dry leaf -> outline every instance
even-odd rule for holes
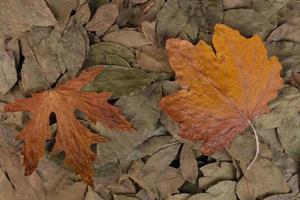
[[[144,175],[145,174],[149,174],[149,173],[162,171],[173,161],[176,156],[179,149],[180,145],[178,142],[177,144],[164,148],[160,150],[156,153],[151,156],[147,161],[143,170]]]
[[[4,48],[3,50],[0,46],[0,94],[5,95],[14,85],[17,81],[17,76],[16,65],[14,55],[12,51],[6,51]]]
[[[53,25],[57,23],[55,18],[48,7],[44,0],[28,0],[24,1],[14,0],[0,0],[0,23],[2,28],[0,30],[0,35],[8,36],[9,37],[19,35],[26,31],[30,30],[34,26],[49,26]]]
[[[103,37],[103,41],[106,41],[118,43],[126,47],[131,48],[138,48],[142,47],[146,45],[151,45],[151,41],[148,41],[143,34],[137,31],[132,30],[122,29],[123,30],[119,30],[108,33]]]
[[[118,15],[118,6],[115,4],[107,4],[98,8],[96,12],[90,21],[87,23],[86,28],[87,30],[92,31],[96,31],[97,33],[97,35],[103,35],[115,21]]]
[[[258,35],[247,39],[234,30],[224,25],[216,24],[213,40],[214,48],[216,52],[209,46],[205,42],[201,41],[195,46],[188,42],[177,39],[170,39],[167,43],[167,47],[170,63],[177,76],[176,80],[184,88],[177,93],[163,98],[161,101],[161,108],[174,120],[180,124],[180,135],[184,138],[203,141],[202,152],[206,154],[211,154],[228,146],[236,135],[243,132],[258,116],[269,111],[267,104],[269,101],[277,96],[277,90],[282,87],[282,81],[280,77],[281,65],[276,57],[267,58],[267,52],[261,39]]]
[[[38,165],[39,159],[43,157],[45,153],[44,143],[47,139],[51,139],[51,134],[49,124],[49,117],[51,113],[55,113],[58,127],[54,149],[55,153],[63,151],[65,154],[65,163],[73,167],[76,173],[81,175],[85,182],[92,186],[92,174],[91,164],[96,157],[89,147],[94,143],[107,141],[107,138],[95,134],[81,124],[75,117],[74,110],[77,109],[87,114],[93,122],[99,121],[107,127],[111,129],[117,128],[121,130],[132,130],[131,126],[119,112],[118,109],[112,106],[105,101],[112,95],[106,92],[100,93],[89,93],[81,92],[80,89],[102,72],[103,67],[100,67],[88,70],[80,75],[79,77],[69,81],[55,89],[39,93],[33,94],[31,98],[23,99],[18,99],[14,102],[6,105],[5,110],[9,112],[22,111],[27,111],[31,112],[31,120],[16,138],[24,141],[24,146],[22,154],[24,155],[25,174],[30,175]]]
[[[184,143],[180,156],[180,167],[181,173],[183,177],[186,180],[190,182],[195,183],[197,179],[198,175],[198,167],[196,158],[194,153],[192,149],[186,145]]]

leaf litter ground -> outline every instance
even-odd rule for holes
[[[227,200],[244,199],[291,200],[299,198],[299,179],[298,171],[300,159],[300,120],[299,116],[300,98],[299,93],[300,33],[299,13],[300,1],[294,0],[275,1],[271,0],[239,0],[235,1],[223,0],[141,0],[116,0],[109,2],[105,0],[72,0],[60,1],[50,0],[10,1],[0,0],[0,41],[0,108],[18,98],[28,97],[34,92],[47,90],[48,85],[58,87],[73,78],[87,68],[97,65],[105,65],[103,72],[82,90],[92,92],[112,92],[109,104],[114,104],[137,130],[136,134],[127,134],[121,131],[110,131],[100,124],[93,124],[83,112],[75,111],[77,120],[92,131],[108,138],[111,142],[92,145],[92,150],[96,156],[93,166],[94,176],[94,188],[87,187],[73,171],[63,164],[64,154],[55,155],[51,150],[56,144],[55,137],[58,124],[56,117],[51,114],[49,122],[52,137],[45,142],[46,159],[41,159],[37,168],[30,177],[24,175],[21,152],[22,143],[13,139],[29,122],[32,116],[27,113],[0,113],[0,199],[19,200],[46,199],[73,199],[77,200],[104,199],[146,199],[191,200],[222,199]],[[216,23],[223,23],[239,31],[243,36],[250,37],[257,33],[263,40],[270,56],[277,55],[282,66],[281,77],[286,81],[277,98],[268,103],[272,111],[253,121],[259,135],[260,147],[259,157],[250,170],[245,169],[255,153],[255,138],[247,129],[243,135],[237,135],[229,147],[206,157],[199,150],[202,144],[181,138],[178,134],[180,126],[160,109],[159,103],[162,98],[180,91],[182,87],[174,82],[174,74],[169,65],[165,43],[168,38],[185,39],[196,45],[200,39],[212,45],[213,29]],[[251,82],[253,89],[259,81]]]

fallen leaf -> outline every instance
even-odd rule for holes
[[[137,31],[124,29],[120,29],[122,30],[119,30],[107,33],[103,38],[103,41],[110,42],[118,43],[126,47],[131,48],[139,48],[147,45],[151,45],[151,42],[145,38],[145,36],[141,33]]]
[[[157,43],[156,32],[155,34],[156,21],[152,22],[147,21],[143,21],[141,24],[141,26],[143,33],[144,34],[146,39],[150,41],[151,41],[152,45],[157,46],[158,46]]]
[[[142,52],[137,56],[137,61],[138,65],[140,68],[150,72],[164,72],[171,73],[172,71],[167,60],[167,52],[165,48],[157,48],[153,46],[146,46],[142,48]]]
[[[242,179],[238,182],[236,190],[237,196],[238,194],[239,199],[243,200],[263,198],[272,194],[286,193],[290,190],[280,171],[276,166],[269,161],[263,158],[258,158],[254,164],[251,169],[247,170]]]
[[[233,8],[246,7],[248,4],[249,6],[252,1],[250,0],[224,0],[223,3],[224,9],[227,9],[225,10]]]
[[[135,62],[135,56],[130,49],[116,43],[106,42],[102,42],[90,46],[88,55],[87,56],[83,65],[87,67],[90,66],[94,66],[102,64],[113,65],[115,65],[127,67],[131,67],[131,63]]]
[[[198,177],[198,166],[196,158],[194,153],[192,149],[186,145],[183,145],[180,156],[180,167],[181,173],[184,179],[190,182],[195,183]]]
[[[236,178],[236,171],[234,167],[231,163],[223,162],[218,163],[213,163],[205,165],[199,169],[202,173],[204,175],[200,177],[198,182],[200,188],[208,188],[213,185],[219,182],[226,180],[235,180]]]
[[[178,143],[171,146],[169,146],[160,150],[149,158],[145,164],[143,171],[144,174],[149,174],[153,172],[159,172],[164,170],[175,158],[177,154],[180,147],[180,144]]]
[[[4,95],[8,92],[9,92],[12,87],[14,86],[17,81],[17,76],[16,65],[14,55],[12,51],[6,51],[4,48],[3,50],[0,46],[0,94]]]
[[[160,116],[159,101],[161,98],[162,92],[161,86],[157,83],[151,85],[144,90],[133,96],[127,97],[122,97],[117,101],[115,105],[119,107],[122,111],[122,112],[130,122],[137,130],[137,133],[133,134],[122,134],[116,131],[109,131],[100,129],[101,134],[110,139],[111,143],[102,143],[97,145],[97,161],[99,161],[99,165],[106,163],[108,163],[120,158],[127,158],[131,152],[147,138],[155,129],[157,125]]]
[[[270,55],[277,55],[283,67],[283,69],[281,73],[285,80],[289,80],[292,75],[294,70],[296,70],[300,68],[300,55],[296,52],[300,52],[300,44],[298,43],[291,42],[285,41],[281,41],[283,42],[266,42],[266,46],[268,50]]]
[[[202,31],[208,32],[212,31],[216,23],[220,23],[223,17],[223,13],[222,2],[221,0],[204,0],[200,1],[196,0],[191,0],[187,2],[182,1],[178,1],[180,5],[180,6],[186,15],[191,19],[195,20],[195,21],[198,25]]]
[[[221,199],[231,200],[237,200],[236,193],[235,195],[236,182],[230,181],[223,181],[219,183],[215,185],[214,185],[207,190],[206,191],[205,193],[200,193],[193,195],[187,199],[190,200],[217,200]]]
[[[157,16],[159,12],[160,12],[163,7],[165,3],[165,1],[163,0],[150,0],[145,7],[143,11],[143,14],[141,18],[142,21],[147,21],[152,22],[156,20],[158,16]]]
[[[118,98],[124,96],[131,96],[136,94],[144,89],[152,83],[155,80],[159,79],[161,74],[151,73],[147,73],[141,70],[137,69],[118,66],[106,66],[101,74],[93,81],[89,83],[84,87],[83,91],[94,92],[101,92],[103,91],[112,92],[112,98]]]
[[[269,105],[271,109],[271,112],[267,114],[262,115],[259,119],[258,117],[257,123],[263,128],[267,129],[280,127],[282,123],[285,119],[292,119],[298,116],[298,113],[300,109],[300,93],[299,93],[297,88],[291,86],[288,86],[284,87],[279,96],[276,100],[272,101]]]
[[[288,41],[300,43],[300,36],[299,38],[300,30],[300,18],[296,18],[295,20],[289,21],[288,22],[281,25],[271,32],[271,33],[267,39],[267,41]]]
[[[58,0],[46,0],[47,4],[47,5],[52,12],[56,19],[57,20],[57,24],[55,24],[56,28],[61,32],[63,32],[65,29],[69,21],[72,10],[76,10],[76,8],[79,2],[79,0],[66,0],[62,1]]]
[[[97,33],[97,35],[102,36],[116,20],[116,19],[118,15],[118,6],[115,4],[106,4],[104,5],[99,7],[95,13],[92,18],[86,25],[86,29],[90,31],[96,31]]]
[[[1,27],[6,27],[0,29],[0,35],[8,36],[9,37],[13,36],[17,36],[29,30],[34,26],[50,26],[56,24],[57,22],[55,18],[44,0],[30,0],[26,1],[10,0],[12,1],[0,0],[0,21]]]
[[[156,152],[157,152],[162,149],[173,144],[174,142],[178,142],[171,136],[167,135],[162,135],[164,136],[151,137],[146,140],[141,144],[138,147],[138,149],[147,155],[151,156],[152,155]]]
[[[74,19],[75,17],[76,22],[82,25],[87,23],[89,20],[91,15],[91,11],[90,10],[88,1],[87,1],[85,2],[84,2],[79,6],[78,7],[75,14]]]
[[[180,193],[182,194],[177,194],[173,195],[166,200],[187,200],[190,195],[191,194]]]
[[[32,116],[30,121],[17,137],[19,139],[24,141],[24,147],[22,153],[24,155],[25,175],[31,175],[38,164],[39,159],[43,157],[45,153],[44,144],[46,140],[51,138],[51,134],[49,126],[49,117],[51,113],[55,113],[58,123],[54,152],[59,152],[63,151],[65,154],[65,163],[73,167],[76,173],[81,175],[85,182],[92,186],[92,173],[91,164],[96,157],[89,147],[94,143],[108,141],[105,137],[92,133],[77,120],[74,113],[74,109],[79,109],[90,117],[93,122],[99,121],[111,129],[132,130],[131,126],[116,108],[107,103],[107,98],[112,94],[105,92],[99,94],[93,93],[86,93],[79,91],[83,86],[103,71],[103,66],[85,71],[77,78],[73,79],[55,89],[39,93],[33,94],[31,98],[17,100],[13,103],[8,104],[4,107],[7,112],[24,111],[30,111]]]
[[[140,200],[138,199],[137,198],[125,195],[119,195],[113,194],[113,200]]]
[[[172,167],[170,167],[169,166],[163,170],[158,171],[155,175],[155,181],[157,188],[159,192],[159,199],[167,199],[171,194],[178,193],[178,189],[183,185],[185,181],[180,172],[180,170]]]
[[[201,41],[195,46],[188,42],[177,39],[170,39],[167,43],[167,47],[170,63],[177,76],[176,80],[180,83],[183,89],[177,93],[163,98],[160,103],[162,109],[174,120],[179,123],[181,137],[193,140],[201,140],[203,143],[201,150],[204,154],[211,154],[228,146],[237,134],[242,133],[258,116],[269,111],[267,104],[269,101],[277,96],[277,92],[282,86],[283,82],[280,77],[281,66],[276,57],[268,58],[266,50],[262,41],[259,36],[255,36],[249,39],[244,38],[236,31],[224,25],[216,24],[213,40],[214,48],[217,54],[205,42]],[[258,83],[255,88],[249,85],[254,82]]]
[[[86,192],[85,200],[103,200],[103,198],[101,197],[89,187],[87,194]]]
[[[157,40],[158,44],[162,44],[167,39],[171,37],[175,37],[179,34],[181,30],[185,25],[188,21],[188,18],[182,10],[179,5],[178,0],[168,0],[164,5],[163,9],[158,13],[157,17],[156,32]]]
[[[263,15],[254,10],[250,9],[232,9],[225,12],[224,15],[223,23],[227,25],[240,31],[243,35],[250,36],[251,36],[255,34],[259,34],[263,39],[276,27],[268,21]]]
[[[300,128],[300,117],[298,113],[298,116],[294,118],[288,118],[283,120],[281,126],[277,128],[278,132],[278,135],[283,148],[288,155],[292,158],[299,163],[300,163],[300,138],[299,134]]]
[[[87,53],[88,43],[87,33],[86,32],[81,25],[75,24],[71,21],[67,27],[63,35],[56,29],[40,28],[30,32],[28,34],[22,41],[22,51],[25,57],[24,63],[22,67],[21,74],[22,78],[20,84],[25,91],[35,91],[45,89],[47,88],[47,79],[50,85],[56,82],[59,77],[61,77],[59,81],[67,80],[72,78],[77,74],[83,63]]]

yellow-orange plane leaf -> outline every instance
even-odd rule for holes
[[[92,185],[92,170],[91,165],[95,158],[90,146],[95,143],[109,141],[104,137],[92,132],[77,120],[74,112],[77,109],[84,113],[94,122],[98,121],[108,128],[113,129],[118,129],[128,131],[133,130],[132,126],[126,120],[120,113],[117,108],[107,103],[107,100],[112,94],[107,92],[97,93],[89,93],[80,91],[80,89],[102,72],[103,67],[97,67],[84,72],[78,77],[69,81],[55,89],[33,94],[31,98],[21,99],[17,99],[16,102],[5,105],[5,111],[9,112],[22,111],[27,111],[31,113],[31,119],[16,138],[24,141],[24,145],[22,153],[24,157],[25,175],[30,175],[38,165],[39,159],[43,157],[45,153],[45,141],[51,138],[51,132],[49,124],[49,118],[51,113],[55,113],[57,121],[57,126],[56,141],[54,147],[55,152],[65,152],[65,163],[74,168],[75,172],[80,175],[87,184]]]
[[[243,132],[258,116],[269,111],[267,104],[269,101],[277,96],[277,90],[283,87],[283,82],[280,76],[281,65],[276,57],[268,58],[266,49],[263,42],[259,36],[254,36],[248,39],[240,35],[238,31],[232,29],[225,25],[216,24],[212,41],[214,49],[202,41],[193,46],[190,42],[178,39],[168,39],[166,46],[168,51],[169,59],[172,68],[176,74],[176,81],[182,86],[182,90],[172,95],[163,98],[160,103],[162,109],[174,120],[180,124],[180,136],[193,140],[200,140],[203,144],[201,148],[202,152],[208,155],[213,153],[228,146],[236,135]]]

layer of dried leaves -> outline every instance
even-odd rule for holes
[[[0,199],[19,200],[51,200],[55,199],[90,200],[132,200],[153,200],[157,199],[176,200],[253,200],[257,199],[276,200],[293,200],[299,198],[300,128],[300,75],[300,0],[294,0],[121,0],[29,0],[25,1],[11,0],[0,0],[0,111],[8,102],[12,102],[17,98],[29,97],[32,92],[45,91],[48,87],[47,81],[52,87],[61,85],[89,67],[101,64],[105,65],[103,72],[96,79],[85,86],[82,90],[90,92],[111,92],[112,96],[109,102],[120,108],[123,114],[137,130],[137,134],[125,134],[120,131],[111,131],[99,124],[93,124],[83,112],[75,111],[77,119],[88,128],[108,138],[110,142],[93,145],[92,149],[97,156],[93,166],[94,174],[94,188],[87,187],[73,171],[63,165],[64,154],[54,155],[52,149],[55,144],[55,139],[45,141],[46,157],[41,160],[38,167],[31,176],[25,176],[20,153],[22,144],[14,139],[18,131],[22,130],[32,117],[27,113],[0,113]],[[250,170],[245,169],[255,152],[255,137],[248,131],[236,137],[229,148],[208,157],[200,153],[201,144],[183,139],[178,136],[179,126],[158,108],[161,97],[176,93],[182,88],[174,82],[174,74],[169,65],[165,44],[166,40],[173,37],[188,40],[195,45],[200,39],[210,44],[215,23],[223,23],[237,30],[247,38],[256,34],[261,36],[269,52],[269,56],[277,55],[283,67],[281,74],[286,84],[277,98],[270,103],[271,112],[255,120],[254,123],[260,138],[261,151],[258,159]],[[51,134],[55,135],[57,126],[55,117],[50,116]]]

